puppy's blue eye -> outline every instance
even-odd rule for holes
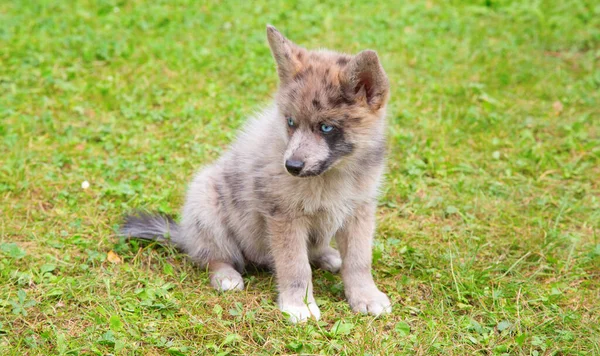
[[[293,118],[289,117],[287,120],[288,126],[293,127],[295,124]]]
[[[328,125],[324,124],[323,123],[320,127],[321,131],[325,133],[328,133],[332,131],[333,130],[333,126]]]

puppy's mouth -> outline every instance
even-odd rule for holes
[[[321,172],[312,170],[310,171],[303,171],[297,174],[290,173],[289,171],[286,172],[288,175],[297,178],[309,178],[316,177],[320,175],[325,172]]]
[[[320,165],[315,168],[316,169],[303,170],[296,174],[293,173],[288,171],[286,172],[290,175],[297,178],[312,178],[320,176],[329,171],[332,166],[331,162],[325,161],[323,161]]]
[[[295,177],[302,178],[306,178],[315,177],[320,175],[325,172],[323,171],[309,171],[305,172],[302,172],[298,175]]]

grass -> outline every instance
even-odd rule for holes
[[[10,1],[0,2],[0,353],[4,355],[43,354],[262,354],[285,353],[374,354],[600,354],[600,7],[596,1],[488,1],[292,2],[94,1]],[[376,48],[389,75],[393,93],[389,109],[389,168],[380,206],[373,267],[377,283],[394,301],[394,314],[378,319],[353,314],[344,299],[340,277],[315,270],[315,293],[323,315],[321,321],[292,326],[277,312],[274,280],[268,273],[252,272],[245,276],[247,287],[242,293],[221,295],[211,289],[205,272],[194,267],[177,251],[120,240],[115,232],[123,214],[136,206],[177,214],[188,181],[195,170],[219,157],[248,115],[269,101],[278,81],[265,39],[265,23],[273,23],[294,41],[310,48],[326,47],[349,52]]]

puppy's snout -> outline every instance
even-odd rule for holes
[[[295,176],[299,175],[303,168],[305,164],[303,161],[302,161],[291,159],[285,161],[285,166],[288,172],[293,175]]]

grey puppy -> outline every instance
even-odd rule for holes
[[[242,274],[247,263],[269,266],[274,269],[279,292],[278,306],[294,322],[320,317],[320,311],[314,299],[311,277],[311,264],[333,272],[341,271],[347,300],[354,311],[376,315],[391,312],[390,300],[375,285],[371,272],[372,251],[377,195],[385,165],[385,110],[389,92],[388,80],[375,51],[366,50],[352,56],[325,50],[308,50],[294,44],[272,26],[267,26],[267,38],[276,63],[280,81],[274,104],[251,119],[226,153],[216,162],[197,173],[189,188],[179,225],[167,217],[138,214],[127,217],[121,232],[125,236],[171,243],[184,252],[197,264],[209,270],[211,286],[221,291],[244,289]],[[329,245],[334,235],[340,252]]]

